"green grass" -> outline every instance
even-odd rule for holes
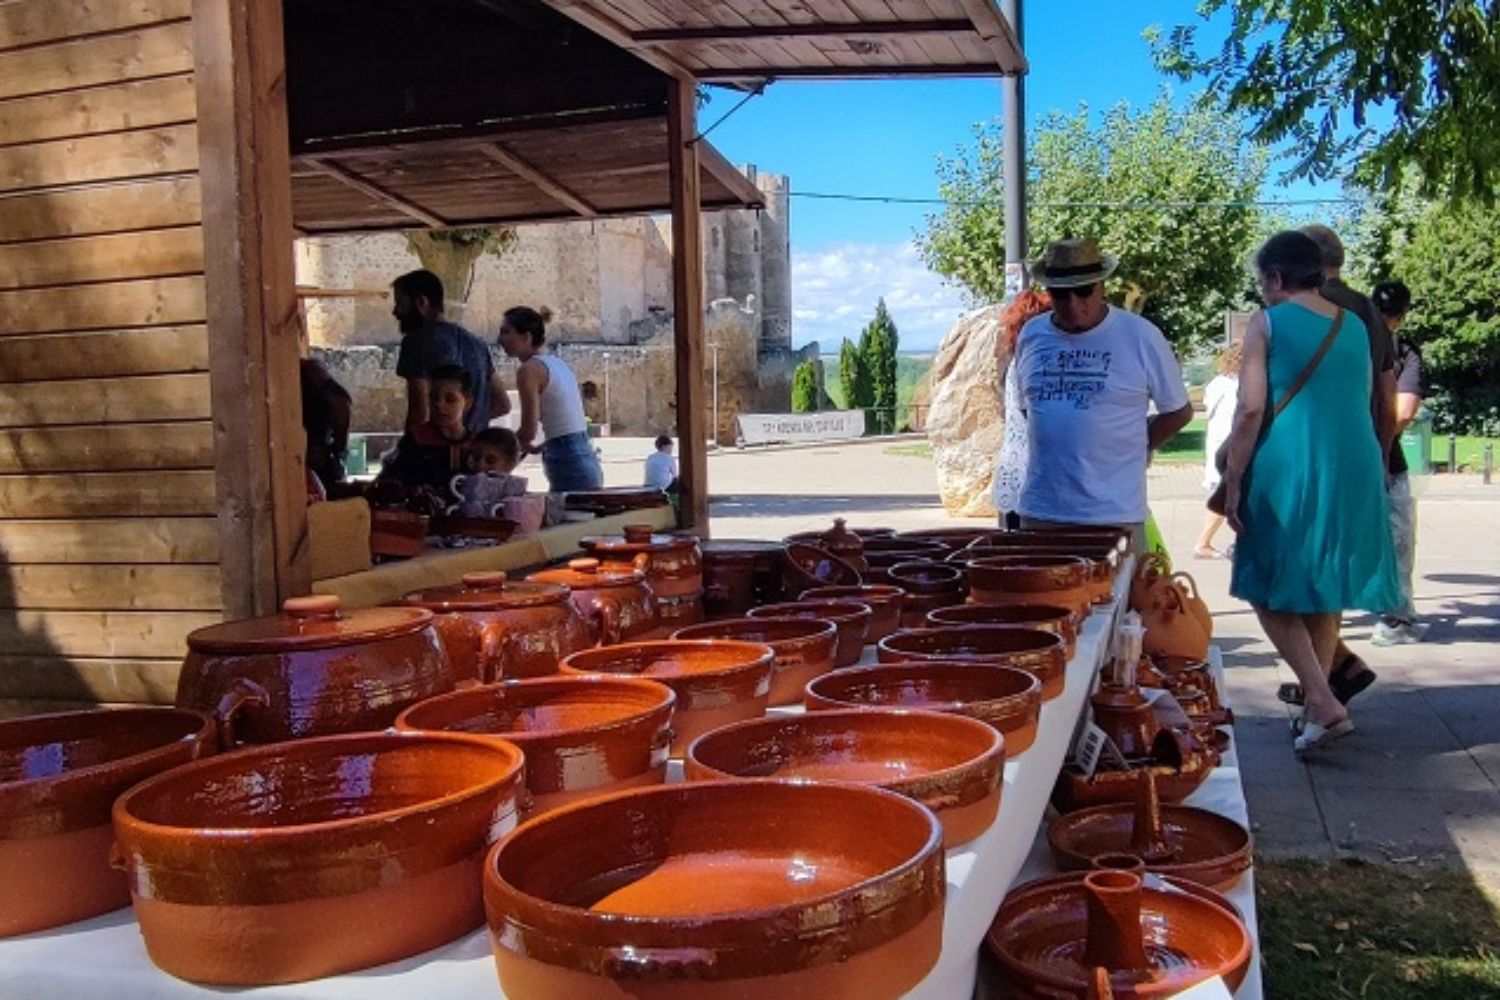
[[[1196,416],[1185,428],[1156,452],[1154,461],[1165,464],[1202,464],[1205,459],[1205,447],[1206,419]]]
[[[1456,449],[1457,463],[1460,471],[1479,471],[1482,466],[1482,452],[1486,443],[1494,443],[1492,439],[1487,439],[1482,437],[1461,435],[1457,438]],[[1434,434],[1431,443],[1431,460],[1434,467],[1445,466],[1448,460],[1448,435]],[[1500,455],[1495,455],[1495,461],[1500,464]]]
[[[926,442],[918,442],[909,444],[893,445],[884,449],[885,454],[898,457],[909,457],[931,459],[932,451],[930,444]]]

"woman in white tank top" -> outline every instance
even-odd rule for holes
[[[497,339],[504,352],[521,363],[516,376],[521,415],[518,436],[525,451],[540,452],[551,492],[597,489],[603,486],[603,476],[598,457],[588,439],[581,395],[574,372],[559,358],[545,351],[545,325],[551,313],[520,306],[506,310]]]

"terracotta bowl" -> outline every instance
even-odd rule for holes
[[[853,785],[746,780],[689,783],[624,793],[568,807],[525,824],[493,850],[485,870],[484,893],[501,988],[507,996],[571,1000],[727,1000],[758,997],[816,997],[820,1000],[893,1000],[912,989],[934,967],[940,951],[945,882],[941,827],[929,810],[893,792]]]
[[[966,563],[970,601],[981,604],[1050,604],[1068,607],[1081,615],[1086,614],[1093,602],[1092,568],[1089,562],[1078,557],[1043,555],[986,556]]]
[[[145,707],[72,712],[0,721],[0,887],[0,937],[27,933],[92,917],[130,904],[126,877],[109,866],[108,856],[114,836],[109,813],[114,800],[132,785],[159,772],[215,751],[214,721],[202,713],[169,708]]]
[[[890,585],[865,584],[858,586],[833,586],[812,588],[802,593],[801,600],[851,600],[869,607],[872,613],[867,632],[866,642],[875,642],[899,629],[901,612],[905,594],[900,588]]]
[[[866,558],[868,568],[862,575],[866,584],[891,586],[895,585],[890,576],[891,568],[905,563],[940,562],[947,556],[947,550],[940,546],[925,546],[917,548],[915,543],[903,543],[903,547],[889,550],[879,550],[868,552]]]
[[[515,824],[523,779],[521,750],[497,740],[446,734],[376,733],[319,738],[254,749],[188,764],[138,784],[115,802],[112,816],[147,954],[160,968],[180,978],[213,985],[255,985],[301,981],[386,963],[431,949],[474,929],[483,919],[479,874],[487,848]]]
[[[439,696],[406,710],[396,721],[396,729],[412,731],[442,731],[501,737],[523,750],[526,762],[526,780],[534,812],[546,811],[578,799],[664,781],[671,735],[670,721],[677,696],[663,684],[641,678],[569,676],[512,681]]]
[[[772,648],[775,659],[768,704],[775,706],[799,703],[808,681],[833,669],[838,627],[826,620],[779,618],[740,618],[708,623],[679,630],[672,637],[685,640],[730,640],[762,643]]]
[[[785,590],[789,593],[797,593],[815,586],[832,585],[857,585],[864,582],[857,568],[817,546],[804,543],[794,543],[786,546],[783,558],[783,567]]]
[[[887,527],[850,527],[849,530],[860,537],[867,545],[871,539],[889,538],[896,534],[896,529]]]
[[[1062,693],[1066,678],[1066,658],[1062,639],[1056,634],[1039,630],[996,626],[970,626],[910,630],[887,637],[877,644],[878,658],[883,663],[935,660],[954,660],[988,663],[1021,669],[1038,677],[1042,685],[1042,699],[1048,700]]]
[[[978,558],[1021,555],[1083,558],[1090,566],[1090,592],[1093,604],[1108,603],[1113,596],[1113,586],[1120,559],[1119,551],[1113,545],[1094,543],[1012,546],[994,544],[994,540],[985,540],[954,556],[969,556],[965,561],[970,562]]]
[[[848,666],[857,662],[863,653],[873,612],[868,604],[843,600],[808,599],[796,602],[779,603],[752,609],[749,613],[749,618],[796,618],[831,621],[836,627],[838,634],[834,658],[836,667]]]
[[[1062,637],[1066,656],[1070,661],[1075,652],[1080,617],[1072,609],[1054,605],[1011,605],[966,604],[935,609],[926,615],[926,627],[941,627],[983,625],[995,625],[1026,628],[1052,632]]]
[[[692,740],[707,730],[765,714],[774,663],[774,652],[765,644],[741,641],[671,639],[622,644],[575,653],[562,661],[564,675],[599,674],[649,678],[670,688],[677,695],[670,754],[680,757]]]
[[[1030,747],[1035,740],[1041,703],[1041,683],[1035,675],[1009,667],[961,662],[932,661],[916,663],[899,663],[842,669],[811,681],[807,687],[803,703],[809,711],[849,708],[897,708],[936,711],[966,716],[988,723],[1004,736],[1007,756],[1014,759]]]
[[[1003,736],[992,727],[973,719],[920,711],[847,709],[755,720],[721,728],[699,738],[689,747],[684,766],[689,781],[737,778],[791,778],[869,784],[900,793],[931,808],[943,824],[945,849],[973,841],[993,823],[1000,805],[1005,754]]]
[[[966,591],[962,569],[943,563],[923,561],[898,563],[887,571],[889,582],[906,592],[901,621],[902,628],[919,628],[923,626],[927,614],[935,609],[964,603]]]
[[[1088,808],[1057,817],[1048,827],[1048,841],[1058,868],[1065,871],[1084,870],[1095,867],[1095,858],[1108,855],[1133,855],[1142,858],[1145,870],[1223,889],[1231,887],[1251,866],[1252,849],[1250,833],[1236,822],[1207,810],[1177,805],[1159,806],[1155,831],[1133,803]]]

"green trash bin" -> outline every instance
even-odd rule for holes
[[[1427,475],[1431,473],[1432,422],[1430,414],[1422,409],[1400,437],[1400,446],[1408,466],[1410,475]]]

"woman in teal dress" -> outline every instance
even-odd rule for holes
[[[1353,731],[1352,719],[1327,686],[1342,611],[1352,608],[1378,611],[1395,605],[1400,596],[1387,518],[1384,469],[1369,410],[1372,370],[1368,336],[1360,319],[1321,297],[1321,259],[1317,245],[1301,232],[1282,232],[1271,238],[1255,256],[1259,285],[1269,308],[1253,317],[1245,336],[1238,402],[1224,474],[1227,513],[1237,535],[1230,593],[1251,603],[1270,641],[1295,673],[1304,691],[1304,713],[1294,747],[1299,752],[1315,749]],[[1342,322],[1327,353],[1291,402],[1262,432],[1263,423],[1316,354],[1342,311]]]

